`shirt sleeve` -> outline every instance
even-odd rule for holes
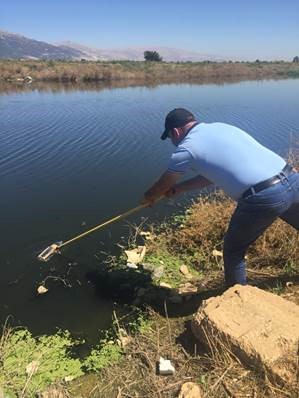
[[[167,171],[169,172],[184,173],[193,166],[193,158],[190,152],[184,148],[180,148],[173,153],[169,162]]]

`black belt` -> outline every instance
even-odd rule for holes
[[[242,199],[250,195],[252,195],[265,189],[281,181],[292,173],[294,170],[291,165],[286,164],[286,165],[279,174],[276,175],[270,178],[259,183],[254,185],[246,190],[242,195]]]

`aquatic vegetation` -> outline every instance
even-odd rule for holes
[[[68,350],[76,344],[70,337],[70,334],[66,331],[49,336],[41,336],[35,339],[29,331],[24,329],[16,330],[6,328],[0,340],[0,385],[7,396],[12,397],[21,396],[32,397],[54,382],[66,380],[71,380],[83,375],[82,365],[79,359],[72,358]]]

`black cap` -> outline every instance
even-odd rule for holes
[[[196,121],[196,120],[193,114],[187,110],[183,108],[175,108],[175,109],[169,112],[166,117],[165,122],[165,129],[162,135],[161,134],[161,139],[164,140],[166,139],[168,135],[170,130],[177,127],[182,127],[192,121]]]

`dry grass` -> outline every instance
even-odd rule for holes
[[[264,376],[244,367],[232,353],[228,346],[223,341],[211,342],[209,349],[205,349],[193,337],[190,330],[190,323],[189,318],[169,319],[166,315],[162,316],[152,311],[150,315],[151,325],[146,331],[135,336],[126,350],[125,356],[121,362],[106,369],[99,375],[90,376],[87,384],[85,378],[75,384],[71,393],[76,397],[117,398],[172,398],[177,397],[183,383],[191,381],[199,385],[205,398],[223,398],[227,397],[238,398],[252,397],[261,398],[265,397],[290,398],[295,398],[298,391],[296,387],[274,385]],[[174,376],[160,376],[157,372],[157,366],[160,356],[170,359],[176,370]]]
[[[296,63],[278,62],[263,62],[247,63],[243,62],[227,63],[215,63],[207,62],[193,63],[189,62],[185,63],[135,62],[133,61],[97,62],[36,61],[0,60],[0,81],[12,81],[21,80],[30,75],[34,81],[86,82],[95,81],[113,81],[124,80],[131,81],[135,80],[144,82],[151,81],[179,82],[212,78],[234,78],[251,79],[299,76],[299,67]]]
[[[149,253],[158,253],[162,250],[180,257],[187,265],[192,267],[199,271],[204,271],[205,275],[209,276],[208,272],[222,269],[223,265],[222,257],[213,255],[213,250],[222,251],[223,238],[228,226],[230,218],[236,205],[233,201],[221,194],[217,194],[211,197],[200,197],[188,211],[185,221],[179,227],[175,226],[175,233],[170,226],[161,234],[157,238],[154,242],[150,242],[148,247]],[[248,268],[258,270],[263,274],[263,269],[269,269],[274,268],[273,272],[277,274],[284,273],[292,274],[299,271],[299,247],[298,232],[293,228],[279,219],[249,248],[247,262]]]

